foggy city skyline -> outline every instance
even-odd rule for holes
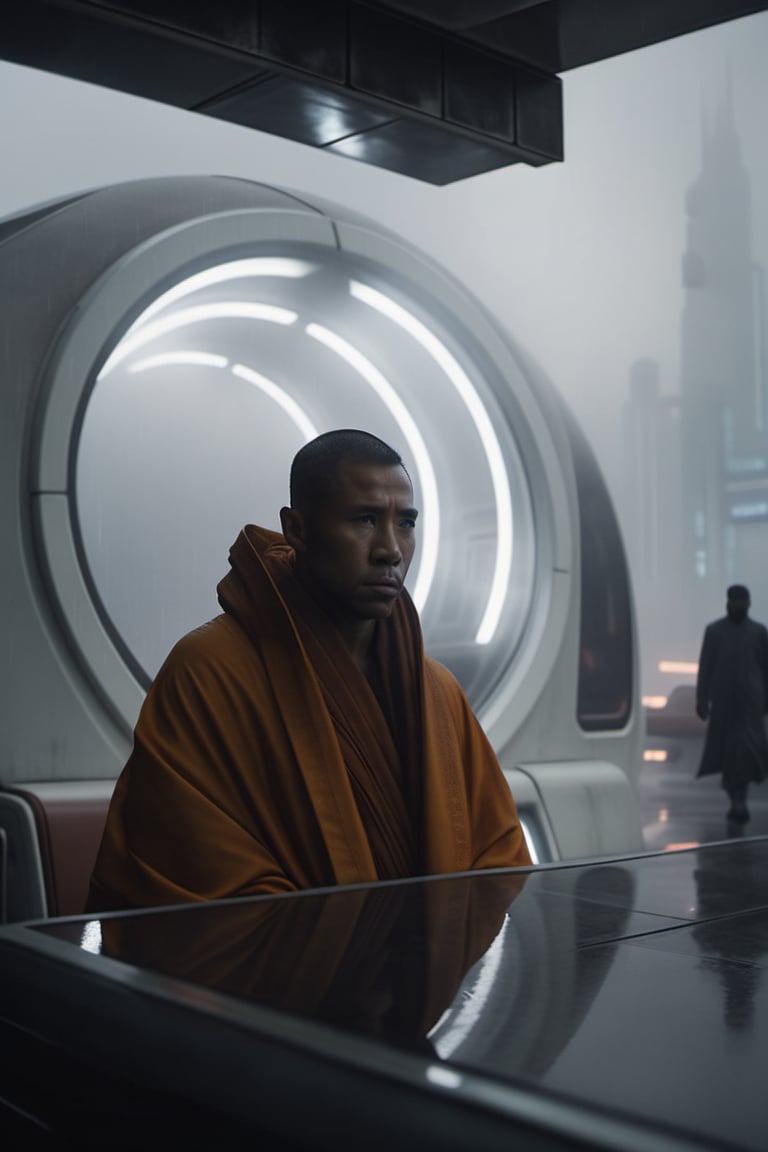
[[[0,125],[0,142],[5,160],[0,217],[72,192],[145,176],[211,172],[239,176],[321,196],[359,212],[423,249],[468,287],[551,378],[588,435],[613,496],[633,566],[644,681],[660,658],[696,660],[703,625],[723,612],[725,588],[710,587],[670,649],[669,619],[682,620],[690,595],[687,572],[667,561],[674,543],[673,517],[683,515],[675,499],[658,501],[658,565],[638,556],[627,479],[624,427],[632,376],[650,372],[658,387],[660,413],[671,419],[687,372],[682,334],[687,295],[682,270],[689,239],[686,198],[701,174],[705,127],[723,106],[730,105],[749,192],[750,264],[768,268],[768,164],[761,118],[768,101],[768,13],[742,19],[564,74],[565,162],[534,170],[520,164],[439,188],[286,141],[134,97],[9,64],[0,64],[0,96],[8,113]],[[745,567],[733,576],[752,587],[755,618],[768,619],[768,590],[764,587],[766,523],[753,523]],[[660,485],[666,462],[662,451],[646,480]],[[726,250],[739,241],[720,221],[720,242]],[[661,434],[675,442],[667,421]]]
[[[654,612],[672,648],[684,651],[708,607],[729,583],[745,579],[742,572],[760,572],[764,556],[768,454],[765,420],[768,367],[765,335],[767,322],[763,267],[753,260],[750,178],[743,165],[730,85],[718,104],[702,110],[700,172],[685,192],[686,244],[680,264],[684,298],[681,320],[681,359],[677,394],[661,392],[658,362],[648,358],[631,365],[625,429],[626,483],[622,505],[640,618],[649,618]],[[690,592],[677,604],[662,594],[654,604],[654,591],[672,587],[677,578]],[[646,655],[644,679],[650,692],[663,691],[663,681]]]

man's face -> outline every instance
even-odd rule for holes
[[[303,574],[332,616],[340,623],[350,620],[375,620],[388,618],[402,590],[403,583],[414,553],[416,513],[410,481],[402,466],[343,463],[338,467],[335,481],[317,508],[302,518],[304,537],[298,560]]]

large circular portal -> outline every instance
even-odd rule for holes
[[[70,210],[98,221],[91,250],[85,231],[80,267],[89,261],[95,272],[46,361],[30,476],[41,570],[74,654],[125,733],[131,731],[146,688],[177,638],[217,613],[216,585],[227,572],[228,549],[246,522],[278,529],[293,455],[312,436],[335,427],[357,427],[375,433],[400,451],[414,483],[420,538],[407,583],[421,615],[427,650],[454,670],[486,728],[504,742],[533,706],[558,657],[571,604],[572,513],[557,404],[481,306],[443,270],[400,240],[326,206],[310,206],[279,190],[216,178],[186,178],[180,181],[150,181],[95,193]],[[107,235],[114,255],[103,259]]]
[[[226,571],[228,548],[245,522],[279,530],[278,509],[288,502],[288,474],[292,456],[309,438],[334,427],[358,427],[374,433],[400,450],[413,479],[419,515],[419,548],[407,583],[422,615],[427,648],[453,667],[477,706],[504,669],[518,645],[530,607],[535,567],[532,507],[525,473],[510,422],[496,397],[501,390],[471,332],[433,298],[370,260],[315,246],[283,245],[278,252],[228,253],[209,266],[187,273],[152,299],[96,370],[77,441],[75,486],[77,522],[89,579],[106,620],[145,683],[150,682],[176,638],[218,612],[215,587]]]

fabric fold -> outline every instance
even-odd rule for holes
[[[230,549],[230,571],[217,587],[223,614],[178,641],[155,679],[137,721],[133,752],[116,786],[91,886],[89,907],[92,911],[379,880],[411,875],[530,863],[513,801],[495,756],[458,683],[444,667],[424,655],[418,615],[404,592],[388,620],[378,621],[372,645],[385,692],[380,702],[337,629],[294,576],[292,551],[280,535],[249,524]]]

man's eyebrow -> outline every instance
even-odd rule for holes
[[[350,515],[356,515],[374,512],[378,513],[384,510],[388,507],[388,501],[367,501],[350,505],[348,510]],[[415,507],[397,508],[397,515],[408,518],[416,519],[419,513]]]

